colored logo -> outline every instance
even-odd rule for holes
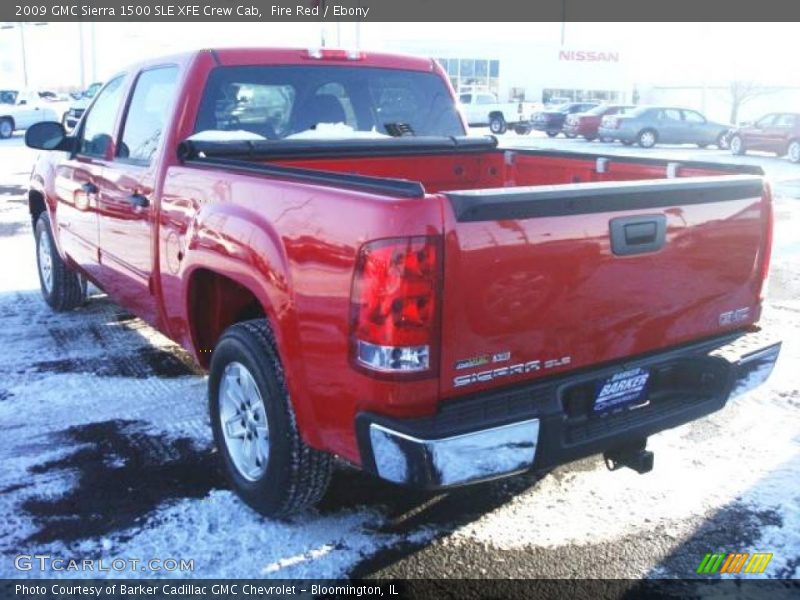
[[[773,557],[773,553],[707,553],[695,571],[699,574],[734,573],[739,573],[756,574],[763,573]]]

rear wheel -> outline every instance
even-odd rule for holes
[[[557,130],[547,130],[546,133],[547,136],[551,138],[555,138],[558,135],[559,131]]]
[[[577,137],[578,136],[574,133],[565,133],[565,136],[570,139],[573,139]]]
[[[37,255],[37,264],[41,290],[43,297],[49,306],[55,310],[61,312],[73,310],[85,302],[87,289],[87,282],[83,277],[71,270],[61,258],[56,249],[52,235],[50,221],[48,215],[44,211],[37,221],[35,229],[35,236]]]
[[[265,515],[276,516],[288,514],[316,504],[326,492],[332,472],[332,457],[305,444],[300,435],[273,336],[265,318],[237,323],[227,329],[214,349],[209,376],[209,406],[215,442],[220,454],[226,476],[234,489],[248,505]]]
[[[502,115],[492,115],[490,118],[489,125],[490,131],[494,134],[502,134],[506,132],[508,128],[505,120]]]
[[[651,148],[656,145],[657,139],[657,135],[655,131],[651,129],[646,129],[641,131],[637,137],[637,142],[640,147],[645,148]]]
[[[596,136],[592,135],[585,135],[587,136],[583,136],[586,141],[590,142],[595,140],[596,138],[597,140]]]
[[[800,140],[794,140],[789,143],[787,150],[788,159],[793,163],[800,163]]]
[[[728,149],[728,142],[727,131],[719,134],[715,142],[718,149],[723,150]]]
[[[746,149],[744,143],[742,139],[739,135],[734,135],[731,139],[729,144],[730,150],[733,155],[743,155],[746,153]]]
[[[13,134],[14,130],[14,125],[13,121],[9,118],[2,118],[0,121],[0,138],[6,139],[10,138]]]

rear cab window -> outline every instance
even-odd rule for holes
[[[334,139],[391,137],[398,129],[420,136],[461,136],[465,132],[446,84],[434,73],[368,67],[317,66],[243,66],[217,67],[211,72],[202,97],[192,139],[207,139]]]

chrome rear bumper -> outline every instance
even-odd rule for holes
[[[524,421],[459,435],[435,439],[422,439],[394,431],[379,424],[371,423],[369,433],[372,450],[378,475],[382,478],[394,482],[439,487],[482,481],[527,470],[532,467],[535,459],[539,428],[539,419],[531,419]]]
[[[574,460],[626,446],[666,429],[684,424],[721,409],[729,398],[746,393],[764,382],[769,376],[778,358],[781,344],[765,331],[729,335],[645,356],[506,389],[443,403],[438,414],[414,419],[397,419],[369,413],[358,414],[356,421],[356,431],[364,469],[386,480],[419,488],[436,489],[489,480],[530,470],[546,470]],[[623,368],[640,367],[650,369],[659,383],[650,389],[648,402],[641,408],[597,416],[581,398],[581,391],[595,389],[595,383]]]

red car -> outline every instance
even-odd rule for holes
[[[609,464],[647,472],[653,464],[646,437],[721,409],[729,398],[766,379],[781,347],[757,328],[771,247],[772,200],[758,167],[502,148],[493,137],[467,137],[447,75],[433,59],[321,49],[218,49],[154,59],[111,76],[69,136],[60,123],[42,123],[27,129],[26,143],[44,151],[33,168],[29,198],[43,299],[56,311],[74,310],[86,301],[86,280],[187,349],[207,369],[210,418],[221,462],[231,485],[248,504],[268,515],[287,514],[322,498],[338,457],[390,482],[423,488],[451,487],[554,466],[594,454],[605,454]]]
[[[593,108],[585,112],[567,116],[563,129],[564,133],[569,137],[583,136],[587,141],[592,141],[598,137],[598,129],[604,116],[617,115],[621,115],[636,107],[629,105],[614,105],[604,104]],[[612,141],[610,140],[600,140],[603,141]]]
[[[772,113],[765,116],[751,124],[743,125],[731,132],[729,140],[731,152],[736,155],[741,155],[751,150],[773,152],[780,156],[787,155],[790,161],[794,163],[800,163],[800,113]]]

